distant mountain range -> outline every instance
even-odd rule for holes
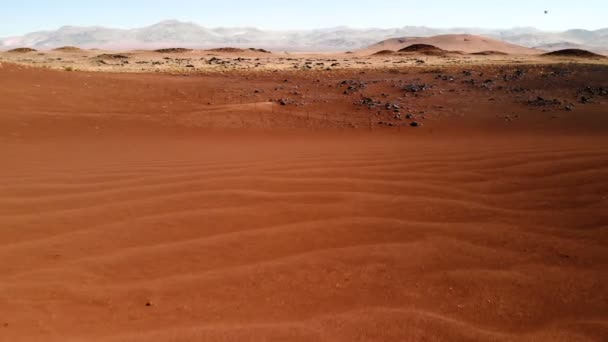
[[[0,51],[20,47],[29,47],[37,49],[50,49],[62,46],[76,46],[84,48],[119,49],[145,49],[167,47],[209,48],[222,47],[250,47],[290,51],[344,51],[361,49],[390,38],[415,37],[426,37],[445,34],[469,34],[480,35],[527,47],[554,50],[566,47],[576,47],[602,53],[608,52],[608,28],[593,31],[577,29],[560,32],[547,32],[532,28],[517,28],[502,30],[467,28],[437,29],[425,27],[406,26],[401,28],[385,29],[358,29],[346,27],[296,31],[266,31],[251,27],[235,28],[207,28],[194,23],[167,20],[147,27],[132,29],[116,29],[101,27],[84,27],[66,26],[54,31],[45,31],[30,33],[23,36],[0,39]]]

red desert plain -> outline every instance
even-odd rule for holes
[[[391,51],[346,54],[288,55],[241,49],[114,52],[66,49],[52,52],[18,51],[1,53],[0,85],[0,341],[604,341],[608,338],[608,67],[604,57],[571,51],[545,56],[530,49],[518,56],[493,51],[502,47],[492,40],[483,54],[470,55],[471,46],[459,48],[442,37],[407,50],[407,41],[387,43]]]

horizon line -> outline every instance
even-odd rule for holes
[[[473,29],[493,31],[504,31],[520,29],[533,29],[541,32],[550,33],[557,33],[575,30],[579,30],[591,32],[608,29],[608,26],[595,29],[571,28],[563,30],[546,30],[531,26],[513,26],[508,28],[471,26],[443,26],[410,25],[387,27],[375,27],[371,26],[365,27],[361,27],[346,25],[341,25],[313,28],[268,29],[257,26],[251,26],[247,25],[241,26],[205,26],[197,22],[177,19],[167,19],[140,26],[125,27],[112,26],[100,24],[82,25],[66,24],[58,27],[32,31],[16,35],[0,37],[5,38],[19,37],[34,33],[56,31],[66,28],[96,28],[126,30],[133,30],[152,26],[164,23],[173,22],[184,24],[193,24],[203,28],[211,29],[242,28],[246,28],[255,29],[268,32],[283,32],[306,31],[313,31],[335,29],[341,28],[355,30],[382,30],[401,29],[410,27],[421,28],[450,30],[467,29]]]

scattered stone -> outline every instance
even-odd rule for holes
[[[545,74],[544,72],[541,76],[541,78],[556,77],[565,77],[571,74],[572,72],[568,70],[558,69]]]
[[[593,96],[607,96],[608,94],[608,87],[595,87],[587,86],[581,91],[579,92],[584,93]]]
[[[540,96],[539,95],[536,99],[527,101],[527,104],[533,106],[555,106],[560,105],[563,103],[562,102],[556,99],[551,99],[553,100],[546,99]]]
[[[510,91],[516,93],[526,93],[530,92],[530,89],[521,87],[514,87],[516,88],[511,88]]]
[[[399,112],[401,107],[400,106],[398,103],[394,103],[388,102],[385,105],[385,109],[388,110],[392,110],[396,112]]]
[[[509,81],[517,80],[523,77],[525,73],[524,70],[520,69],[516,69],[511,75],[506,75],[508,74],[503,75],[503,80],[508,82]]]
[[[285,106],[293,102],[288,99],[279,99],[278,102],[281,106]]]
[[[382,106],[382,102],[368,97],[364,97],[364,98],[357,102],[357,104],[366,106],[370,109],[372,109],[378,106]]]
[[[509,121],[509,122],[514,120],[515,119],[519,118],[519,115],[507,115],[505,116],[504,117],[505,121]]]
[[[491,90],[492,86],[496,85],[495,84],[495,81],[490,79],[486,79],[481,86],[481,87],[486,89]]]
[[[344,92],[345,95],[352,94],[360,91],[366,88],[368,83],[354,80],[343,80],[339,85],[340,87],[347,86],[347,88]]]
[[[455,78],[451,76],[447,75],[440,75],[442,74],[435,76],[435,79],[451,82],[454,82],[455,80]]]
[[[406,92],[415,93],[425,91],[431,88],[432,88],[432,86],[427,84],[410,84],[403,87],[402,90]]]

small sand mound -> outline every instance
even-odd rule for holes
[[[14,53],[21,53],[36,52],[37,50],[30,48],[18,48],[10,50],[7,52]]]
[[[165,48],[161,49],[154,50],[154,51],[160,53],[182,53],[191,52],[192,50],[193,49],[181,48]]]
[[[102,55],[98,55],[97,58],[104,59],[128,59],[129,57],[124,55],[116,54],[100,54]]]
[[[473,52],[472,55],[492,56],[493,55],[508,55],[508,53],[503,52],[499,51],[487,50],[488,51]]]
[[[426,44],[412,44],[398,51],[401,52],[413,52],[432,51],[445,52],[445,50],[443,50],[435,46]]]
[[[556,57],[566,57],[587,58],[606,58],[606,57],[586,50],[578,49],[562,49],[564,50],[559,50],[543,54],[543,56]]]
[[[382,50],[372,54],[375,56],[380,56],[391,55],[395,53],[395,51],[391,50]]]
[[[270,51],[263,49],[250,48],[248,49],[255,52],[266,53],[271,53]]]
[[[52,51],[69,52],[75,52],[82,51],[80,48],[72,46],[64,46],[55,49]]]
[[[224,48],[220,48],[208,49],[207,51],[213,52],[228,53],[241,53],[245,51],[245,50],[237,48],[227,47],[222,47]]]
[[[399,50],[399,52],[406,53],[416,53],[428,55],[442,55],[448,52],[444,50],[432,45],[424,44],[413,44]]]

